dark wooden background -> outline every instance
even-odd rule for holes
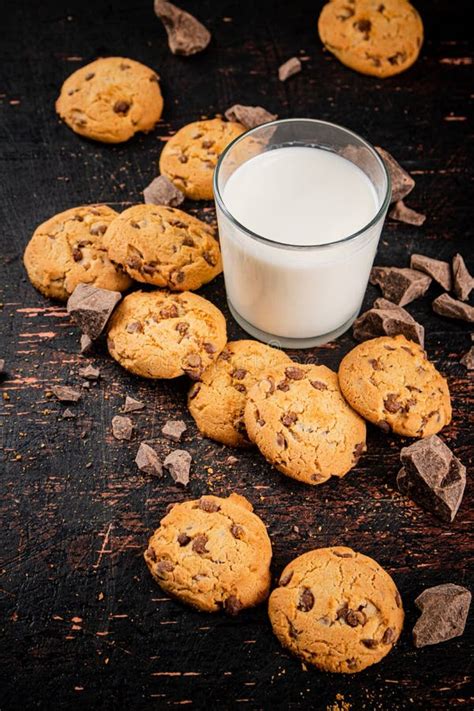
[[[389,221],[385,227],[376,263],[406,266],[413,250],[448,260],[458,249],[467,253],[472,241],[472,169],[470,100],[473,92],[467,1],[417,0],[428,35],[419,62],[405,74],[383,81],[355,74],[322,50],[315,25],[322,2],[277,0],[196,0],[184,3],[213,30],[213,43],[204,54],[188,59],[171,56],[150,0],[9,1],[3,4],[0,72],[2,220],[0,234],[1,352],[8,372],[0,386],[0,426],[2,501],[1,543],[4,605],[1,709],[157,709],[189,704],[195,708],[432,709],[468,706],[470,671],[468,636],[418,651],[411,644],[411,629],[417,616],[413,600],[425,587],[445,582],[468,584],[473,541],[468,513],[473,491],[470,484],[455,523],[445,526],[397,493],[395,483],[401,439],[369,429],[367,454],[347,477],[312,489],[282,477],[254,451],[236,452],[237,464],[225,463],[232,450],[201,438],[186,410],[186,380],[152,383],[129,376],[108,358],[102,346],[91,359],[78,356],[78,334],[62,306],[46,300],[29,285],[22,264],[22,251],[36,225],[57,212],[77,204],[104,201],[119,209],[142,200],[141,191],[154,176],[163,138],[187,122],[223,111],[234,102],[262,105],[284,117],[315,117],[342,123],[393,152],[418,181],[407,203],[429,215],[422,229]],[[168,599],[150,577],[141,553],[169,502],[210,492],[226,495],[233,490],[247,496],[268,526],[274,545],[274,577],[291,558],[314,547],[344,544],[372,556],[391,572],[402,594],[408,618],[400,643],[383,662],[352,678],[306,670],[280,647],[271,630],[264,605],[235,618],[199,614]],[[85,62],[107,54],[133,57],[160,72],[165,100],[164,119],[155,132],[117,147],[82,140],[58,121],[53,108],[62,80]],[[470,345],[469,326],[432,315],[430,301],[440,292],[433,286],[428,296],[408,308],[427,328],[428,354],[450,381],[455,417],[442,436],[467,465],[470,457],[469,422],[473,380],[459,361]],[[162,481],[141,476],[133,462],[140,439],[152,440],[164,456],[172,448],[159,431],[169,417],[182,417],[189,426],[183,444],[194,457],[192,480],[187,491],[177,488],[167,475]],[[76,420],[60,419],[64,406],[44,396],[54,383],[80,384],[77,369],[89,361],[101,368],[102,378],[74,408]],[[126,392],[146,402],[146,411],[134,416],[137,431],[130,445],[111,438],[111,418],[119,412]],[[355,344],[347,334],[335,343],[294,356],[337,367],[342,355]],[[302,73],[283,84],[277,80],[277,66],[295,54],[305,59]],[[227,313],[221,277],[201,291]],[[229,317],[229,338],[245,336]],[[211,204],[197,213],[214,219]],[[377,290],[369,288],[366,303],[371,304]]]

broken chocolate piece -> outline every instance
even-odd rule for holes
[[[462,301],[467,301],[471,292],[474,287],[474,279],[469,272],[463,258],[460,254],[456,254],[453,258],[452,264],[453,272],[454,291],[457,297]]]
[[[97,381],[100,377],[100,369],[95,367],[91,365],[86,366],[86,367],[79,369],[79,376],[87,380],[92,381]]]
[[[80,340],[80,352],[81,354],[85,354],[89,352],[91,350],[93,343],[92,339],[87,335],[86,334],[82,334]]]
[[[232,616],[237,615],[243,608],[243,604],[235,595],[231,595],[225,600],[224,605],[225,612]]]
[[[278,74],[279,80],[283,82],[292,76],[300,72],[302,68],[302,64],[299,58],[295,57],[290,58],[278,68]]]
[[[122,409],[122,413],[128,413],[143,410],[145,406],[142,402],[131,397],[127,395]]]
[[[416,647],[422,647],[443,642],[463,634],[466,623],[472,596],[469,590],[464,587],[450,583],[446,583],[425,590],[416,598],[415,603],[422,613],[413,629],[413,639]]]
[[[427,275],[415,270],[407,268],[387,267],[373,267],[370,276],[370,284],[379,285],[385,298],[399,306],[403,306],[426,293],[431,283],[431,278]]]
[[[432,303],[432,307],[436,314],[449,318],[458,319],[466,321],[470,323],[474,322],[474,308],[468,304],[452,298],[449,294],[445,293],[436,298]]]
[[[168,420],[163,427],[161,431],[164,436],[176,442],[180,441],[183,434],[187,429],[186,424],[181,420]]]
[[[473,370],[474,368],[474,346],[472,346],[468,352],[461,358],[460,362],[465,366],[467,370]]]
[[[401,449],[400,458],[403,467],[399,472],[397,478],[397,484],[400,491],[409,496],[419,505],[447,522],[452,522],[459,508],[463,495],[466,483],[466,468],[454,455],[447,445],[436,435],[416,441],[411,445]]]
[[[378,146],[375,147],[375,148],[384,161],[391,180],[392,190],[391,202],[394,203],[400,201],[412,191],[415,185],[414,179],[402,167],[388,151]]]
[[[162,21],[168,36],[168,42],[170,50],[174,54],[185,56],[189,56],[202,51],[207,47],[211,39],[211,35],[207,28],[192,15],[169,2],[162,0],[155,0],[154,5],[154,10],[156,14]]]
[[[3,375],[5,371],[5,361],[4,359],[0,359],[0,375]]]
[[[253,128],[268,122],[276,120],[279,115],[270,113],[262,107],[256,106],[246,106],[244,105],[236,104],[225,111],[225,118],[229,121],[239,123],[248,129]]]
[[[81,283],[76,288],[69,298],[67,304],[67,311],[85,334],[93,340],[97,339],[103,331],[111,315],[114,308],[121,298],[120,292],[98,288],[88,284]]]
[[[404,335],[408,339],[418,343],[422,346],[424,345],[424,328],[403,308],[385,299],[381,298],[375,301],[373,307],[358,317],[354,323],[353,328],[353,333],[355,340],[362,341],[381,336],[394,336],[400,334]]]
[[[423,225],[426,219],[426,215],[420,213],[405,205],[404,200],[398,200],[389,213],[389,217],[394,220],[417,226]]]
[[[164,466],[169,472],[175,483],[185,486],[189,483],[189,477],[192,459],[190,454],[184,450],[175,450],[169,454],[164,461]]]
[[[69,408],[66,408],[63,413],[62,416],[63,419],[74,419],[76,416],[76,414],[72,412]]]
[[[160,175],[153,180],[143,191],[144,200],[145,204],[162,205],[174,207],[178,207],[185,199],[185,195],[164,175]]]
[[[117,415],[112,418],[112,433],[114,437],[118,440],[129,440],[132,438],[133,428],[133,424],[130,418]]]
[[[149,475],[154,476],[161,477],[163,473],[163,467],[155,450],[151,446],[144,442],[141,442],[135,459],[135,462],[139,470]]]
[[[81,393],[71,387],[58,385],[59,386],[53,386],[50,388],[53,393],[58,400],[64,402],[78,402],[81,398]]]
[[[450,291],[452,287],[452,283],[451,268],[449,263],[441,260],[435,259],[419,254],[412,254],[410,260],[410,267],[429,275],[434,280],[442,286],[446,291]]]

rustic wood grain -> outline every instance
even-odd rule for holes
[[[8,371],[0,384],[0,435],[2,480],[3,674],[0,696],[1,709],[55,708],[138,709],[191,705],[197,708],[278,708],[429,709],[469,706],[469,635],[422,651],[413,649],[410,632],[417,615],[412,601],[427,586],[447,582],[472,585],[471,484],[454,524],[445,526],[398,493],[395,484],[401,440],[370,429],[367,454],[345,479],[311,489],[284,478],[252,451],[236,452],[200,437],[185,407],[186,381],[148,383],[128,375],[108,358],[102,346],[88,358],[78,355],[78,334],[62,307],[41,297],[28,283],[20,260],[34,226],[53,214],[76,204],[104,201],[119,209],[141,200],[141,191],[154,176],[162,142],[183,123],[224,111],[231,103],[260,104],[281,116],[311,116],[343,123],[391,151],[414,175],[418,184],[406,203],[429,216],[422,229],[389,221],[384,230],[376,263],[406,266],[413,250],[446,260],[472,245],[472,158],[471,131],[472,64],[467,2],[416,1],[425,21],[427,38],[420,60],[409,72],[386,82],[360,76],[345,68],[319,46],[315,22],[322,2],[209,0],[182,2],[214,31],[212,44],[204,54],[188,59],[171,56],[150,0],[41,1],[16,0],[4,10],[0,72],[2,227],[0,234],[0,301],[1,353]],[[209,492],[226,494],[233,490],[246,495],[267,524],[274,542],[274,577],[292,557],[313,547],[344,543],[374,557],[392,573],[401,591],[408,616],[401,642],[383,662],[352,678],[305,670],[281,648],[271,632],[264,605],[234,618],[198,614],[168,599],[152,581],[141,558],[145,543],[169,502]],[[54,115],[54,101],[64,78],[83,63],[107,54],[122,54],[144,62],[160,72],[165,98],[164,119],[155,132],[119,146],[98,145],[73,135]],[[454,418],[442,435],[467,465],[472,459],[472,377],[458,361],[471,345],[468,326],[433,315],[429,301],[440,292],[432,286],[428,297],[407,307],[426,326],[428,354],[448,377],[453,396]],[[140,439],[152,440],[164,456],[173,446],[159,432],[169,416],[183,418],[189,426],[182,445],[194,455],[192,480],[186,493],[166,477],[161,482],[141,475],[132,462]],[[101,378],[73,407],[76,419],[62,420],[63,405],[45,395],[51,384],[79,385],[78,368],[89,362],[101,368]],[[145,411],[132,415],[137,428],[132,443],[116,442],[111,435],[111,418],[119,413],[126,393],[146,402]],[[349,334],[332,344],[293,356],[337,367],[342,355],[355,344]],[[277,67],[294,54],[304,59],[302,73],[283,84],[277,80]],[[221,277],[201,291],[227,313]],[[245,335],[229,317],[230,338]],[[211,204],[198,210],[207,220],[215,219]],[[378,291],[370,286],[365,301],[369,305]],[[239,460],[231,466],[226,461],[232,453]]]

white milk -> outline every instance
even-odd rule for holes
[[[283,147],[264,152],[243,163],[228,179],[223,189],[222,198],[226,208],[238,223],[254,233],[275,243],[258,241],[241,229],[218,208],[218,216],[227,295],[234,314],[255,335],[269,335],[283,339],[311,339],[343,331],[360,310],[383,221],[355,239],[338,243],[366,226],[375,216],[380,206],[374,187],[364,172],[351,162],[332,152],[312,147]],[[307,248],[319,244],[316,249]]]

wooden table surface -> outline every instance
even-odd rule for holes
[[[405,266],[412,251],[449,260],[456,251],[468,253],[472,238],[472,162],[469,106],[473,88],[466,1],[420,0],[416,3],[425,21],[427,38],[418,63],[404,75],[383,81],[352,73],[321,48],[315,26],[322,1],[244,0],[185,2],[213,31],[213,43],[203,55],[179,59],[168,51],[164,30],[152,12],[152,1],[14,0],[1,16],[4,33],[0,68],[2,229],[0,254],[1,350],[7,373],[0,385],[0,427],[2,499],[1,542],[4,604],[1,709],[157,709],[189,704],[195,708],[382,709],[439,709],[468,706],[470,672],[468,634],[444,644],[415,650],[410,633],[417,616],[413,600],[426,587],[445,582],[469,585],[469,564],[472,560],[471,484],[453,525],[444,525],[397,492],[395,481],[403,439],[368,428],[368,452],[344,479],[309,488],[281,476],[254,450],[237,452],[201,437],[186,409],[186,379],[151,383],[128,375],[100,348],[91,358],[78,355],[78,333],[62,306],[45,299],[30,286],[22,265],[22,252],[34,228],[51,215],[77,204],[104,201],[119,209],[142,200],[142,190],[154,176],[163,139],[185,123],[226,110],[233,103],[260,104],[284,117],[314,117],[342,123],[390,150],[418,181],[407,203],[428,216],[422,229],[390,221],[385,225],[376,263]],[[344,544],[376,558],[394,577],[406,605],[406,626],[399,644],[381,663],[355,676],[329,675],[305,668],[283,650],[272,634],[264,605],[234,618],[201,614],[170,600],[151,579],[141,554],[168,503],[209,492],[225,495],[232,491],[247,495],[269,528],[274,548],[274,578],[291,558],[314,547]],[[124,55],[141,61],[160,72],[165,100],[164,119],[153,133],[114,147],[76,137],[55,115],[54,102],[62,81],[75,69],[100,55]],[[428,297],[412,303],[408,310],[426,326],[428,354],[450,381],[454,419],[441,435],[466,465],[472,454],[469,426],[472,377],[459,361],[470,345],[469,326],[433,315],[430,302],[440,291],[432,286]],[[166,476],[159,480],[140,475],[133,462],[140,439],[152,440],[163,457],[173,446],[161,436],[162,424],[169,418],[183,418],[189,426],[182,445],[193,455],[192,481],[185,492]],[[63,405],[44,396],[51,384],[80,385],[78,369],[89,362],[101,368],[102,378],[73,408],[77,419],[62,420]],[[146,402],[146,411],[133,416],[137,428],[132,443],[120,443],[111,437],[111,418],[119,412],[126,393]],[[355,345],[350,333],[331,344],[293,355],[337,368],[342,355]],[[227,312],[222,276],[201,291],[227,313],[230,338],[246,337]],[[301,74],[282,84],[277,79],[277,66],[295,54],[305,59]],[[213,205],[186,204],[186,208],[213,220]],[[379,292],[371,286],[366,295],[367,306]],[[230,454],[237,454],[237,464],[225,463]]]

